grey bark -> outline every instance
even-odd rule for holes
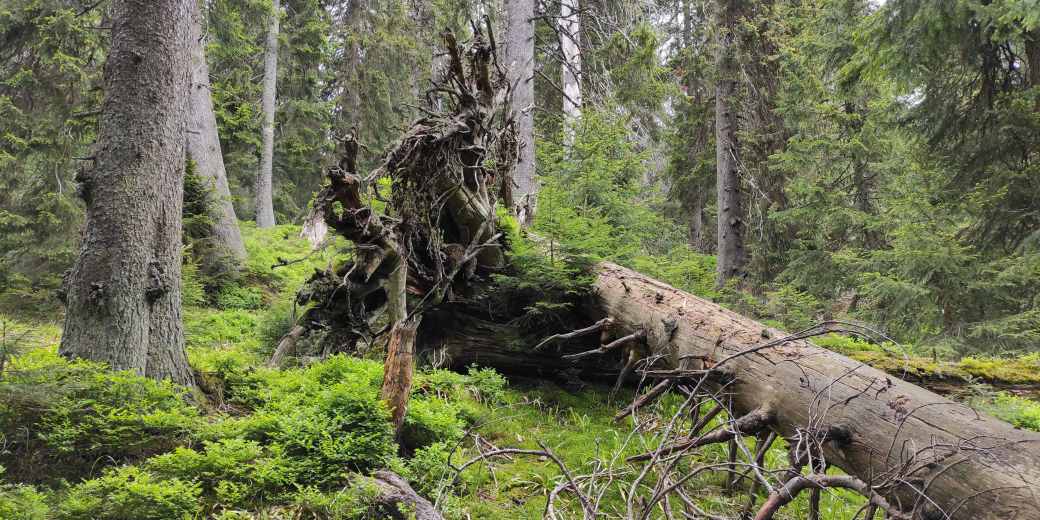
[[[262,105],[263,118],[262,135],[262,155],[260,168],[256,181],[256,198],[255,205],[257,226],[261,228],[273,227],[275,223],[272,189],[273,179],[274,130],[277,75],[277,64],[280,6],[279,0],[272,0],[273,10],[269,21],[266,45]]]
[[[716,81],[716,139],[718,228],[717,255],[717,284],[721,286],[729,279],[744,277],[747,260],[744,241],[744,203],[739,172],[740,164],[740,148],[737,136],[737,76],[739,72],[736,61],[735,29],[741,13],[741,0],[717,0],[717,40],[715,60],[718,77]]]
[[[579,0],[561,0],[561,11],[558,24],[561,41],[561,53],[563,57],[561,85],[564,93],[563,109],[565,122],[572,122],[580,117],[582,101],[581,78],[580,34],[581,30],[580,19],[580,7]]]
[[[690,247],[699,252],[703,253],[707,252],[707,240],[705,240],[705,226],[704,209],[706,196],[704,192],[697,191],[692,193],[690,198],[687,202],[688,207],[686,209],[689,214],[688,231],[689,235],[688,240]]]
[[[505,45],[508,81],[512,87],[512,110],[516,126],[516,132],[520,145],[516,165],[512,175],[515,185],[512,189],[515,214],[522,225],[526,226],[532,222],[536,209],[536,199],[539,186],[536,176],[533,111],[534,107],[534,28],[535,0],[506,0],[506,38]]]
[[[86,205],[86,227],[78,258],[66,281],[67,307],[64,332],[59,352],[64,356],[107,362],[110,367],[190,386],[193,376],[186,358],[181,317],[181,218],[183,189],[186,103],[190,84],[189,30],[193,0],[115,0],[111,6],[111,46],[104,72],[105,93],[97,143],[95,168],[78,176]]]
[[[1020,430],[961,404],[801,339],[781,340],[789,335],[621,266],[605,262],[597,266],[594,306],[614,320],[615,336],[644,330],[651,356],[664,356],[670,366],[683,366],[683,361],[700,360],[692,368],[715,367],[719,382],[712,390],[724,386],[737,414],[768,415],[769,428],[793,443],[795,439],[819,439],[825,461],[874,486],[874,490],[917,520],[941,519],[956,520],[1040,519],[1040,434]]]
[[[205,57],[204,19],[201,9],[202,0],[198,0],[193,11],[190,36],[191,54],[191,83],[188,107],[188,131],[186,135],[186,148],[190,159],[195,162],[197,174],[211,186],[213,195],[211,207],[215,248],[213,254],[222,257],[213,259],[222,263],[228,260],[236,270],[246,258],[246,253],[239,229],[237,217],[234,210],[221,151],[212,99],[208,65]]]
[[[407,481],[398,475],[388,471],[377,471],[370,477],[365,477],[378,491],[375,499],[376,505],[381,509],[377,512],[384,514],[386,518],[393,520],[443,520],[443,517],[434,505],[414,491]]]

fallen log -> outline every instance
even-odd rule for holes
[[[413,490],[406,480],[394,473],[387,471],[378,471],[366,480],[378,491],[373,499],[376,512],[383,518],[398,520],[443,520],[443,517],[433,504]]]
[[[710,369],[716,386],[722,386],[736,413],[764,417],[769,428],[793,444],[805,438],[818,440],[825,461],[860,479],[899,510],[921,519],[1040,519],[1040,434],[1018,430],[1010,425],[802,339],[788,338],[787,334],[621,266],[606,262],[598,265],[591,306],[613,319],[618,335],[644,331],[649,354],[663,356],[674,367],[683,366],[682,360],[694,360],[700,370]]]

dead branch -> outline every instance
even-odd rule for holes
[[[707,445],[729,441],[738,435],[752,435],[761,431],[772,423],[775,413],[767,409],[760,409],[745,415],[729,423],[726,428],[720,428],[710,433],[696,438],[678,442],[661,448],[655,451],[629,457],[628,462],[635,462],[649,460],[656,455],[669,455],[676,452],[685,451]]]
[[[614,417],[614,421],[618,422],[638,410],[652,403],[667,392],[674,385],[674,380],[669,379],[660,382],[649,390],[646,394],[641,395],[628,406]]]
[[[622,337],[615,340],[610,343],[591,350],[564,356],[562,358],[568,361],[577,361],[593,355],[601,355],[612,351],[621,346],[634,341],[641,341],[645,339],[646,335],[645,331],[640,330],[628,335]]]
[[[789,481],[779,490],[771,495],[755,515],[754,520],[771,520],[778,509],[796,498],[799,493],[806,489],[844,488],[855,491],[869,498],[871,504],[885,511],[890,518],[897,520],[912,520],[911,516],[899,511],[869,485],[856,477],[844,475],[828,475],[812,474],[797,477]]]
[[[546,338],[532,348],[533,351],[538,351],[547,345],[562,340],[568,340],[579,337],[602,331],[612,326],[613,320],[608,317],[600,320],[590,326],[567,333],[555,334]]]

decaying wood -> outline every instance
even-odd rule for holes
[[[645,331],[650,352],[669,359],[677,367],[681,359],[698,359],[711,374],[709,382],[732,400],[734,412],[768,417],[767,426],[794,446],[813,446],[802,453],[819,458],[868,484],[869,495],[885,499],[890,516],[905,514],[917,519],[1040,519],[1040,434],[1026,432],[858,362],[819,347],[633,271],[611,263],[598,265],[593,306],[614,320],[614,327],[623,332]]]
[[[306,328],[300,325],[295,325],[288,334],[281,338],[274,352],[268,362],[266,366],[274,368],[280,367],[287,356],[294,351],[297,342],[306,331]]]
[[[391,413],[391,418],[395,432],[399,432],[404,422],[408,399],[412,386],[416,331],[420,322],[416,320],[404,320],[395,324],[390,333],[384,371],[384,379],[381,391],[381,397],[387,403]]]
[[[387,518],[395,520],[443,520],[443,516],[432,503],[415,492],[405,479],[394,473],[387,471],[377,471],[367,480],[379,490],[375,498],[375,505],[381,514],[380,518]]]

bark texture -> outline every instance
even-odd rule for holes
[[[742,0],[717,0],[717,36],[715,61],[718,77],[716,81],[716,140],[718,229],[717,252],[717,282],[721,287],[728,279],[744,277],[747,260],[744,241],[744,204],[740,176],[740,150],[737,134],[737,116],[738,110],[737,87],[738,68],[736,58],[736,48],[734,32],[741,14]]]
[[[663,355],[674,367],[695,360],[703,367],[713,367],[736,411],[752,417],[768,417],[768,427],[792,443],[809,438],[819,439],[825,461],[862,480],[901,511],[915,513],[912,518],[965,520],[1040,519],[1040,434],[1025,432],[938,395],[800,339],[782,340],[787,334],[620,266],[605,262],[598,267],[594,304],[613,319],[619,334],[645,330],[650,355]]]
[[[536,209],[538,186],[536,172],[534,134],[534,55],[535,39],[534,28],[535,0],[506,0],[506,39],[505,43],[507,80],[512,88],[511,106],[519,147],[517,159],[512,178],[512,199],[513,209],[521,224],[527,227],[533,220]]]
[[[394,473],[387,471],[376,471],[371,478],[365,477],[379,490],[375,500],[380,518],[386,518],[394,520],[443,520],[443,517],[434,505],[414,491],[405,479]]]
[[[67,310],[60,354],[106,362],[110,367],[188,385],[193,379],[185,354],[181,314],[181,221],[186,119],[184,115],[190,84],[190,29],[193,0],[116,0],[111,5],[112,41],[104,73],[105,90],[94,168],[81,174],[78,179],[86,205],[86,226],[79,256],[66,284]]]
[[[272,227],[276,224],[273,207],[273,175],[274,129],[276,105],[277,65],[280,6],[279,0],[272,0],[272,14],[269,21],[266,44],[264,67],[264,78],[262,100],[263,123],[262,128],[262,154],[260,168],[256,177],[255,198],[256,224],[261,228]]]
[[[246,253],[232,202],[220,145],[216,119],[213,107],[208,65],[205,54],[204,19],[201,9],[201,0],[197,0],[192,15],[190,39],[191,51],[191,83],[188,107],[188,130],[186,136],[186,148],[189,159],[195,162],[197,174],[212,188],[211,213],[214,247],[211,253],[213,263],[231,263],[229,267],[236,268],[246,259]]]
[[[413,380],[413,372],[417,329],[420,321],[405,320],[395,323],[390,334],[384,368],[384,378],[381,390],[381,397],[387,404],[391,412],[391,419],[395,432],[399,433],[404,421]]]
[[[561,11],[559,21],[559,28],[561,52],[563,58],[561,83],[564,95],[563,109],[566,122],[574,121],[580,117],[582,102],[581,75],[582,66],[580,51],[581,25],[579,0],[560,0]]]

